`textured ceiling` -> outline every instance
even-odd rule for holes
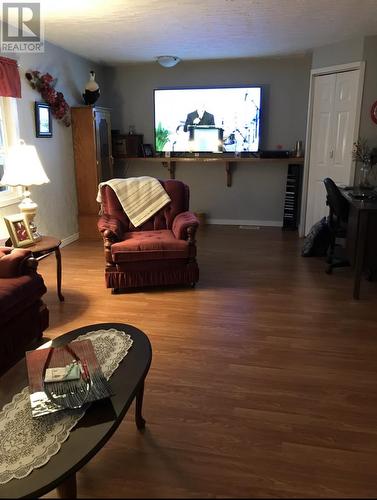
[[[282,55],[304,52],[316,47],[360,36],[377,34],[377,0],[42,0],[44,12],[46,39],[69,50],[95,61],[116,64],[123,62],[139,62],[154,61],[157,55],[175,55],[184,60],[237,58]]]

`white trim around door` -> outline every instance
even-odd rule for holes
[[[305,235],[305,228],[307,201],[310,158],[311,137],[312,129],[313,97],[314,99],[314,78],[317,76],[344,72],[349,71],[359,70],[358,92],[357,101],[357,107],[355,123],[354,137],[354,141],[356,141],[358,136],[359,130],[364,79],[365,71],[365,61],[357,61],[357,62],[321,68],[311,69],[309,95],[308,104],[307,125],[305,145],[305,152],[306,150],[304,165],[301,204],[301,214],[299,228],[299,236],[301,237]]]

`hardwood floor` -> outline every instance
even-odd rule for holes
[[[113,295],[104,286],[104,260],[101,242],[76,242],[62,249],[64,303],[58,302],[54,258],[43,259],[38,267],[49,289],[45,297],[50,313],[50,326],[45,335],[52,338],[82,325],[109,321],[129,323],[143,330],[150,338],[153,350],[152,366],[146,381],[143,412],[148,425],[143,435],[135,429],[132,410],[109,442],[77,475],[79,497],[130,498],[321,497],[326,498],[375,497],[377,489],[377,328],[377,284],[363,281],[360,301],[352,301],[352,271],[348,268],[336,269],[332,276],[326,275],[324,259],[300,257],[302,241],[293,233],[274,228],[242,229],[235,227],[205,226],[198,234],[198,259],[200,267],[200,280],[196,288],[172,288]]]

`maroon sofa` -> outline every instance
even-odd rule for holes
[[[135,228],[125,214],[113,189],[106,185],[101,187],[102,209],[102,214],[98,222],[98,228],[103,237],[106,263],[105,274],[106,286],[113,289],[113,293],[126,289],[150,286],[158,286],[184,284],[194,286],[199,278],[199,270],[196,258],[196,249],[195,234],[199,224],[197,217],[189,209],[189,187],[179,180],[159,180],[170,197],[172,201],[160,210],[140,227]]]
[[[42,338],[42,333],[48,326],[49,317],[47,308],[40,298],[47,291],[42,277],[36,272],[37,262],[32,256],[31,250],[23,249],[11,249],[7,247],[0,247],[0,374],[4,372],[24,356],[25,351],[36,346]]]

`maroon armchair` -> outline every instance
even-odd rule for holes
[[[101,187],[102,213],[98,222],[98,229],[103,235],[106,265],[105,272],[106,286],[113,289],[113,294],[123,289],[156,286],[184,284],[194,286],[199,278],[199,270],[196,259],[196,248],[195,235],[199,222],[197,218],[189,209],[189,187],[179,180],[160,180],[160,182],[172,200],[141,226],[136,229],[132,224],[123,210],[115,193],[112,188],[106,185]]]
[[[24,356],[26,350],[35,347],[41,340],[43,331],[48,327],[49,318],[48,310],[40,298],[47,292],[42,277],[36,272],[37,262],[32,256],[31,251],[26,249],[12,249],[8,247],[0,247],[0,374],[4,372]]]

